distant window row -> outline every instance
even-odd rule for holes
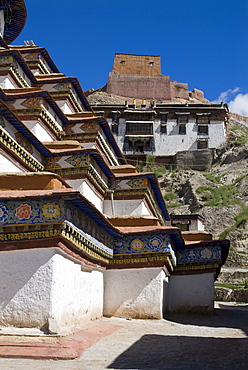
[[[126,129],[126,135],[152,135],[153,133],[153,129],[152,125],[146,124],[127,124]],[[197,128],[197,133],[200,135],[208,135],[209,133],[209,126],[207,125],[199,125]],[[178,134],[182,135],[186,135],[186,124],[181,122],[178,126]],[[164,123],[160,125],[160,133],[163,134],[167,134],[167,125],[168,124]],[[117,135],[118,135],[118,125],[114,123],[114,124],[111,125],[112,132]]]
[[[153,118],[149,115],[143,115],[136,114],[134,115],[128,115],[128,116],[127,120],[132,121],[148,121],[152,119]],[[199,124],[209,124],[210,122],[210,116],[207,114],[197,114],[196,117],[196,123]],[[186,123],[188,122],[189,114],[178,114],[177,117],[177,123]],[[168,115],[166,114],[160,113],[160,118],[161,124],[166,123],[168,119]],[[112,122],[118,124],[119,122],[119,114],[115,112],[115,113],[112,114]]]
[[[197,133],[200,134],[204,135],[208,135],[209,131],[209,129],[208,125],[199,125],[197,128]],[[182,124],[181,122],[178,126],[178,133],[182,135],[186,135],[186,124]],[[165,124],[161,124],[160,129],[160,133],[165,134],[167,134],[167,125]]]

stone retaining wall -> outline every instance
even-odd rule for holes
[[[216,301],[233,302],[237,302],[248,303],[248,289],[232,289],[221,287],[215,287],[215,299]]]

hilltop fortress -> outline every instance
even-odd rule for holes
[[[117,53],[114,58],[114,62],[112,72],[109,73],[108,81],[105,87],[105,91],[109,94],[113,94],[128,97],[132,97],[138,99],[152,99],[172,101],[176,99],[182,99],[187,100],[192,99],[196,99],[205,103],[204,93],[201,90],[195,89],[189,92],[187,83],[182,83],[170,80],[170,76],[164,75],[161,74],[161,69],[160,56],[141,55],[121,54]]]

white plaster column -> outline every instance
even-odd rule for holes
[[[167,278],[162,268],[141,268],[139,269],[126,269],[108,270],[104,272],[104,305],[103,312],[104,316],[111,316],[131,318],[150,319],[163,319],[163,305],[164,293],[163,295],[164,284]]]
[[[168,303],[167,310],[171,312],[185,312],[208,313],[212,313],[214,310],[214,274],[213,272],[207,273],[187,275],[177,275],[169,277],[169,298]]]
[[[103,302],[103,273],[97,270],[87,271],[82,267],[80,263],[74,261],[58,248],[38,248],[40,249],[18,250],[0,252],[0,325],[4,326],[27,327],[35,327],[41,329],[48,330],[52,333],[64,333],[69,331],[75,326],[80,326],[81,322],[94,319],[102,316]]]

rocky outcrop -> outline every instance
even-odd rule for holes
[[[226,238],[230,240],[230,252],[224,268],[218,279],[218,283],[229,284],[243,284],[248,278],[248,144],[247,140],[248,136],[248,127],[243,122],[239,125],[237,120],[231,122],[229,129],[230,133],[230,137],[226,144],[213,153],[213,161],[211,167],[207,161],[204,171],[193,170],[198,158],[192,153],[183,153],[184,159],[189,165],[189,169],[185,170],[179,168],[165,173],[164,177],[159,179],[163,194],[174,194],[174,196],[166,197],[166,204],[171,214],[186,214],[197,213],[205,218],[205,230],[213,235],[213,239]],[[242,292],[238,295],[236,291],[232,294],[230,300],[245,301],[243,295],[247,294],[247,290],[241,289]],[[178,168],[180,167],[181,153],[179,153],[177,159]],[[226,290],[225,295],[230,294]]]

